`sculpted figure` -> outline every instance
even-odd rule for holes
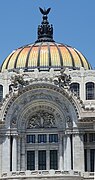
[[[40,11],[43,15],[48,15],[51,9],[52,8],[48,8],[47,11],[45,8],[43,9],[39,7]]]

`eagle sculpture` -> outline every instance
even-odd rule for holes
[[[47,11],[45,8],[43,9],[39,7],[40,11],[43,15],[45,15],[49,14],[49,13],[51,9],[52,8],[48,8]]]

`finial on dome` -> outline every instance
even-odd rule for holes
[[[49,24],[47,15],[48,15],[51,9],[52,8],[44,9],[46,8],[43,9],[39,7],[40,11],[43,15],[43,19],[41,25],[38,25],[38,40],[35,42],[50,42],[48,41],[54,42],[53,37],[53,25],[51,24],[52,25]]]

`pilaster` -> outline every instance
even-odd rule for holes
[[[4,135],[6,136],[1,138],[3,138],[2,151],[2,172],[9,172],[10,170],[10,135]]]
[[[12,150],[12,171],[17,171],[17,136],[14,135],[13,137]]]
[[[17,138],[17,170],[20,171],[21,169],[21,165],[20,167],[21,161],[21,137],[19,135]]]
[[[38,170],[38,150],[35,150],[35,170]]]
[[[91,172],[90,171],[90,149],[87,149],[87,171]]]
[[[73,134],[72,138],[73,136],[73,169],[76,171],[84,171],[84,149],[83,138],[83,134],[82,134],[77,133]]]
[[[64,138],[62,136],[64,135],[60,134],[59,141],[59,170],[63,170],[63,142],[62,138]]]
[[[25,135],[22,135],[21,138],[21,171],[25,171],[26,167],[25,166]]]
[[[50,150],[47,149],[46,152],[46,168],[47,170],[50,169]]]
[[[70,134],[66,134],[64,137],[64,170],[68,170],[66,171],[71,170],[71,145],[70,138]]]

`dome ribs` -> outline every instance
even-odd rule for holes
[[[30,44],[23,46],[15,50],[6,58],[2,64],[1,69],[2,72],[6,69],[10,71],[11,71],[15,68],[19,69],[22,68],[25,70],[31,69],[29,70],[31,71],[36,68],[40,71],[48,71],[52,68],[54,68],[54,70],[59,70],[63,68],[63,67],[67,67],[71,69],[80,69],[80,67],[84,67],[86,69],[92,69],[91,65],[88,62],[84,55],[79,51],[77,49],[67,45],[61,44],[63,43],[49,42],[38,42]]]
[[[75,64],[73,56],[67,45],[64,45],[62,44],[68,51],[72,60],[72,65],[75,69]]]
[[[51,55],[50,50],[50,46],[47,42],[48,50],[48,54],[49,66],[49,70],[51,66]]]
[[[41,43],[38,50],[38,56],[37,65],[39,71],[40,69],[40,52],[43,42],[41,42]]]
[[[35,43],[31,46],[26,58],[25,68],[28,68],[29,57],[33,47],[34,47],[36,43]]]
[[[88,61],[85,56],[81,53],[81,54],[84,58],[85,62],[87,63],[88,69],[92,69],[92,68],[88,62]],[[85,66],[81,57],[78,51],[78,49],[77,51],[74,47],[74,49],[79,56],[84,66],[82,67],[86,67]]]
[[[80,55],[76,49],[74,47],[74,50],[77,54],[80,60],[82,67],[84,67],[84,64]]]
[[[60,59],[60,64],[62,68],[63,66],[63,60],[61,52],[59,46],[54,42],[52,42],[56,47],[58,51]]]
[[[8,65],[14,53],[14,51],[10,56],[5,67],[5,69],[8,69]],[[1,67],[2,70],[3,65],[5,61],[4,61]]]
[[[20,54],[23,50],[25,47],[28,47],[26,46],[22,48],[18,54],[15,60],[14,67],[15,68],[16,68],[17,62]]]
[[[85,56],[81,53],[85,60],[88,66],[88,69],[92,69],[92,68]]]

